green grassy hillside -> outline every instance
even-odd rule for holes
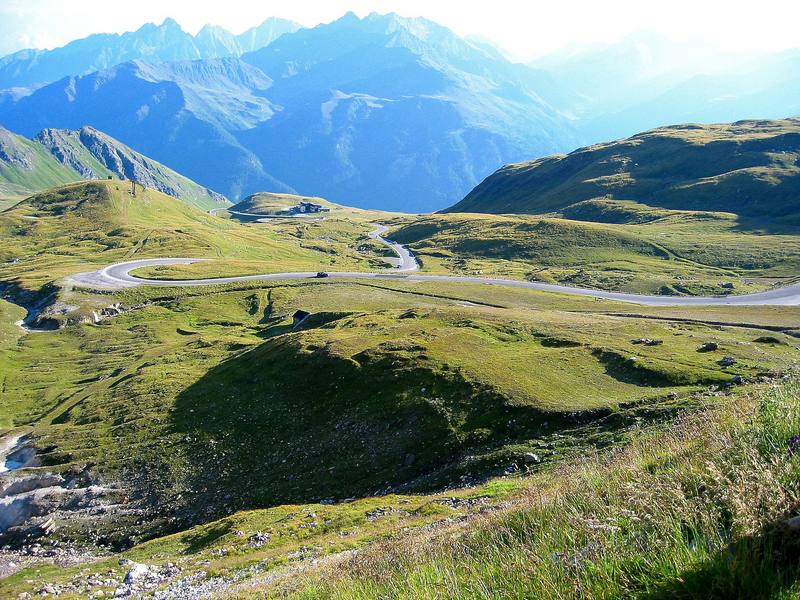
[[[402,221],[387,234],[393,239],[410,247],[421,261],[425,271],[470,275],[499,276],[614,290],[677,295],[735,293],[753,291],[794,280],[800,270],[800,236],[741,230],[736,216],[729,214],[654,209],[631,203],[585,203],[577,206],[569,216],[590,218],[595,222],[513,215],[433,215]]]
[[[117,483],[148,516],[136,527],[122,519],[94,526],[114,542],[186,526],[241,509],[375,494],[382,490],[429,490],[526,464],[528,452],[547,460],[583,447],[610,443],[618,427],[667,414],[686,403],[672,398],[711,385],[725,385],[738,373],[749,379],[790,367],[797,354],[787,333],[769,332],[778,343],[757,343],[765,334],[755,326],[740,328],[678,321],[608,315],[602,311],[623,312],[628,307],[582,299],[566,301],[554,295],[424,283],[387,285],[315,282],[188,290],[136,289],[118,293],[114,299],[135,310],[95,325],[72,326],[54,333],[25,336],[4,353],[5,420],[17,426],[32,426],[52,468],[67,469],[88,464],[100,480]],[[758,324],[783,312],[739,308],[739,317]],[[316,314],[301,330],[291,330],[291,313],[300,308]],[[60,297],[69,305],[95,301],[74,290]],[[696,352],[700,344],[711,339],[722,345],[719,353]],[[631,343],[642,336],[663,341],[651,347]],[[718,365],[723,354],[737,360],[733,369]],[[66,520],[59,535],[74,536],[74,524]]]
[[[299,504],[240,513],[139,545],[120,556],[157,567],[175,563],[180,569],[170,582],[172,595],[210,589],[222,598],[430,598],[434,588],[442,598],[615,597],[646,598],[794,598],[798,591],[793,529],[785,521],[796,514],[797,460],[785,451],[797,423],[799,397],[796,382],[760,387],[717,399],[669,424],[632,428],[626,447],[562,461],[556,468],[507,477],[457,491],[428,495],[391,495],[336,504]],[[46,580],[68,598],[113,591],[126,572],[115,555],[79,567],[29,567],[0,582],[0,591],[11,597],[40,588]]]
[[[66,599],[114,589],[124,573],[119,557],[180,566],[179,577],[246,579],[312,563],[315,558],[362,547],[411,528],[424,535],[452,519],[465,519],[521,501],[555,469],[612,446],[620,452],[640,430],[675,423],[675,418],[724,399],[742,383],[776,380],[797,367],[799,329],[797,307],[645,307],[496,286],[397,279],[280,281],[191,288],[133,288],[119,291],[78,289],[66,284],[66,276],[132,257],[193,256],[205,258],[203,273],[229,274],[235,270],[315,270],[324,267],[370,268],[381,260],[366,236],[373,222],[395,217],[410,236],[453,249],[419,249],[427,266],[437,252],[473,252],[500,270],[507,252],[563,267],[591,253],[602,263],[622,260],[635,273],[650,272],[659,261],[670,262],[681,244],[730,244],[731,250],[768,260],[774,235],[734,248],[729,216],[659,213],[657,221],[615,225],[529,217],[435,216],[411,223],[408,218],[336,208],[323,221],[248,223],[218,218],[150,189],[133,196],[123,183],[102,181],[75,184],[37,194],[0,216],[0,281],[9,300],[47,299],[42,316],[60,329],[27,334],[14,324],[25,311],[0,300],[0,435],[29,431],[43,465],[12,476],[64,478],[79,499],[57,511],[32,517],[33,535],[50,551],[79,544],[81,565],[47,566],[48,557],[13,558],[20,572],[0,582],[0,596],[38,593],[45,582],[62,587]],[[13,526],[1,539],[14,545],[30,539],[28,529]],[[300,327],[293,327],[292,316],[298,309],[313,313]],[[705,342],[716,342],[717,351],[699,352]],[[90,505],[81,504],[79,494],[90,494]],[[447,254],[438,268],[450,268]],[[56,529],[42,529],[51,517]],[[113,315],[99,314],[113,304]]]
[[[12,133],[0,127],[0,211],[36,191],[72,182],[78,178],[74,171],[60,164],[39,144]]]
[[[250,196],[232,207],[231,210],[240,212],[256,214],[268,214],[279,211],[283,209],[295,206],[300,202],[312,202],[328,208],[343,208],[342,206],[330,202],[322,198],[301,196],[290,194],[284,194],[263,192],[256,194]]]
[[[793,282],[800,271],[800,239],[795,233],[742,228],[738,217],[730,213],[668,210],[622,201],[585,201],[574,206],[569,213],[570,219],[519,215],[485,215],[467,214],[408,216],[369,213],[334,205],[323,222],[293,220],[273,221],[268,228],[288,239],[296,238],[321,250],[327,248],[334,257],[355,250],[374,257],[370,267],[381,267],[387,248],[364,240],[354,244],[354,224],[367,220],[393,225],[387,236],[410,247],[421,262],[423,272],[524,279],[611,290],[672,295],[707,295],[754,292]],[[210,262],[186,266],[149,268],[139,274],[157,278],[185,278],[266,272],[272,268],[257,261],[229,263]],[[330,270],[341,270],[345,263],[331,263]],[[290,205],[296,197],[282,197]],[[267,211],[278,206],[272,201]]]
[[[795,226],[800,224],[800,119],[787,119],[774,121],[748,121],[717,125],[684,125],[660,128],[622,140],[588,147],[570,153],[507,166],[490,176],[461,201],[445,212],[520,213],[541,214],[576,210],[571,206],[590,199],[604,198],[637,202],[651,206],[685,210],[724,211],[738,214],[744,222],[772,220]]]
[[[357,252],[355,240],[364,239],[371,226],[365,222],[344,222],[339,224],[340,235],[346,238],[335,250],[318,242],[300,225],[301,234],[290,236],[266,226],[247,226],[216,217],[154,190],[140,190],[134,198],[126,182],[98,181],[73,184],[35,195],[0,215],[0,233],[5,241],[0,251],[0,280],[31,291],[35,291],[72,273],[89,270],[126,259],[163,256],[196,257],[224,260],[225,268],[247,269],[249,264],[261,272],[270,271],[312,270],[330,265],[332,260],[349,267],[368,262],[374,257]],[[322,236],[326,235],[328,223],[313,228]],[[212,259],[203,268],[208,269],[220,268],[220,263]]]
[[[729,398],[712,409],[684,418],[670,428],[635,433],[632,444],[623,452],[600,454],[529,479],[526,491],[497,512],[398,535],[362,553],[273,579],[235,588],[228,598],[339,598],[351,600],[375,598],[431,598],[461,599],[520,598],[740,598],[757,599],[796,598],[800,593],[800,573],[797,562],[796,526],[800,473],[792,439],[800,425],[800,390],[795,382]]]

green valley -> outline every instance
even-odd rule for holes
[[[483,276],[498,276],[603,289],[667,295],[708,295],[752,292],[795,281],[800,270],[800,237],[794,232],[742,231],[734,214],[692,211],[652,210],[637,204],[603,202],[604,208],[623,206],[630,223],[516,215],[445,214],[399,221],[389,235],[395,240],[410,247],[422,263],[424,271]]]
[[[666,597],[714,583],[722,594],[752,578],[774,593],[794,594],[796,569],[784,529],[798,502],[796,458],[800,313],[796,296],[767,296],[761,305],[747,305],[747,294],[779,291],[797,284],[800,238],[789,215],[761,220],[708,202],[661,202],[643,192],[624,197],[564,197],[565,206],[497,215],[486,196],[472,196],[485,211],[414,215],[355,209],[319,198],[266,192],[208,211],[209,203],[104,178],[44,188],[0,213],[0,391],[0,458],[0,528],[7,547],[1,551],[0,596],[81,598],[105,595],[170,597],[427,598],[433,585],[446,598],[541,597]],[[653,304],[631,296],[596,298],[556,287],[543,291],[513,285],[526,281],[649,295],[664,302]],[[101,277],[117,263],[157,258],[199,259],[191,264],[149,264],[119,279]],[[394,241],[410,249],[421,270],[399,271]],[[326,212],[264,217],[302,202],[318,203]],[[681,300],[718,295],[710,306],[680,304]],[[726,558],[729,551],[749,560],[743,571]],[[235,280],[236,276],[268,274],[275,280]]]

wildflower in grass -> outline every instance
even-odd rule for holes
[[[800,446],[800,435],[794,435],[789,439],[788,446],[788,452],[789,456],[793,456]]]

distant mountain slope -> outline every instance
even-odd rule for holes
[[[25,138],[0,127],[0,199],[17,199],[25,197],[35,191],[64,184],[75,181],[77,177],[74,171],[54,160],[48,151],[36,142]]]
[[[587,143],[619,138],[664,125],[689,122],[729,122],[745,119],[779,119],[785,116],[800,114],[800,53],[798,49],[763,54],[752,50],[724,51],[710,43],[674,40],[662,35],[639,32],[617,42],[568,47],[534,61],[530,65],[547,73],[561,86],[572,93],[558,107],[578,120],[576,126]]]
[[[124,179],[134,180],[147,187],[182,200],[187,203],[204,209],[228,205],[225,197],[202,186],[157,162],[138,153],[109,136],[90,127],[84,127],[79,130],[61,130],[45,129],[34,139],[45,147],[56,160],[79,174],[85,179],[101,179],[111,175]]]
[[[572,101],[561,107],[580,118],[589,119],[618,112],[656,97],[699,74],[725,69],[724,61],[731,59],[706,43],[685,41],[679,42],[659,34],[639,32],[612,43],[598,43],[568,46],[531,62],[529,66],[546,72],[573,92]]]
[[[264,47],[285,33],[296,31],[300,26],[295,23],[281,19],[272,18],[238,36],[218,27],[206,26],[195,36],[184,32],[175,20],[167,19],[160,25],[149,23],[135,31],[122,34],[98,34],[74,41],[63,47],[52,50],[23,50],[0,59],[0,88],[35,86],[52,82],[67,76],[81,75],[113,67],[124,62],[140,59],[156,62],[161,62],[237,56]]]
[[[80,77],[67,77],[20,99],[10,96],[0,103],[0,122],[29,136],[46,127],[77,129],[87,123],[199,182],[235,200],[263,190],[325,197],[356,206],[409,211],[429,211],[447,206],[504,163],[572,148],[578,144],[570,121],[552,107],[562,96],[549,75],[512,63],[490,47],[469,42],[431,21],[376,14],[362,19],[350,14],[332,23],[284,35],[268,46],[242,57],[150,64],[139,60]]]
[[[703,73],[690,77],[651,97],[640,97],[636,104],[617,106],[581,125],[583,134],[591,141],[629,135],[636,132],[670,123],[693,122],[728,122],[744,118],[779,119],[787,115],[800,115],[800,50],[791,50],[757,59],[745,60],[735,68],[713,73]]]
[[[571,147],[576,142],[570,122],[551,106],[562,94],[548,76],[522,65],[512,64],[493,49],[464,40],[449,30],[427,20],[375,14],[361,19],[350,13],[335,22],[284,36],[263,50],[242,57],[274,80],[268,97],[285,108],[273,118],[237,136],[264,161],[269,157],[269,173],[300,191],[362,206],[379,206],[384,209],[425,211],[440,207],[461,194],[497,165],[517,157]]]
[[[235,132],[271,118],[277,109],[264,95],[272,81],[256,68],[237,59],[227,58],[155,65],[138,61],[124,64],[86,76],[67,78],[45,87],[9,106],[0,107],[2,121],[10,128],[30,136],[47,127],[76,129],[89,124],[192,179],[233,198],[256,191],[270,190],[292,192],[292,188],[272,178],[264,169],[260,160],[236,139]]]
[[[717,125],[682,125],[656,129],[623,140],[587,147],[568,154],[548,157],[525,163],[507,165],[486,179],[461,201],[444,212],[522,213],[539,214],[563,211],[576,203],[597,198],[632,201],[665,208],[732,212],[745,217],[787,219],[800,223],[800,118],[771,121],[748,121]]]
[[[52,187],[85,179],[105,179],[110,176],[117,178],[136,181],[149,188],[156,190],[202,209],[228,205],[226,197],[201,186],[161,164],[138,153],[109,136],[90,127],[84,127],[79,130],[44,129],[32,141],[0,128],[0,198],[19,198]]]

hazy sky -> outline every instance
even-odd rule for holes
[[[658,32],[680,39],[702,39],[729,49],[756,49],[775,50],[800,46],[797,25],[800,21],[800,1],[796,0],[657,0],[510,0],[481,1],[403,0],[129,0],[0,0],[0,56],[27,47],[51,48],[93,33],[130,31],[147,22],[160,22],[172,16],[188,31],[194,33],[206,23],[216,24],[238,33],[272,16],[288,18],[309,26],[333,20],[350,10],[362,16],[372,12],[397,12],[405,16],[423,16],[443,24],[463,35],[476,34],[493,41],[519,58],[529,58],[575,43],[616,40],[636,31]]]

